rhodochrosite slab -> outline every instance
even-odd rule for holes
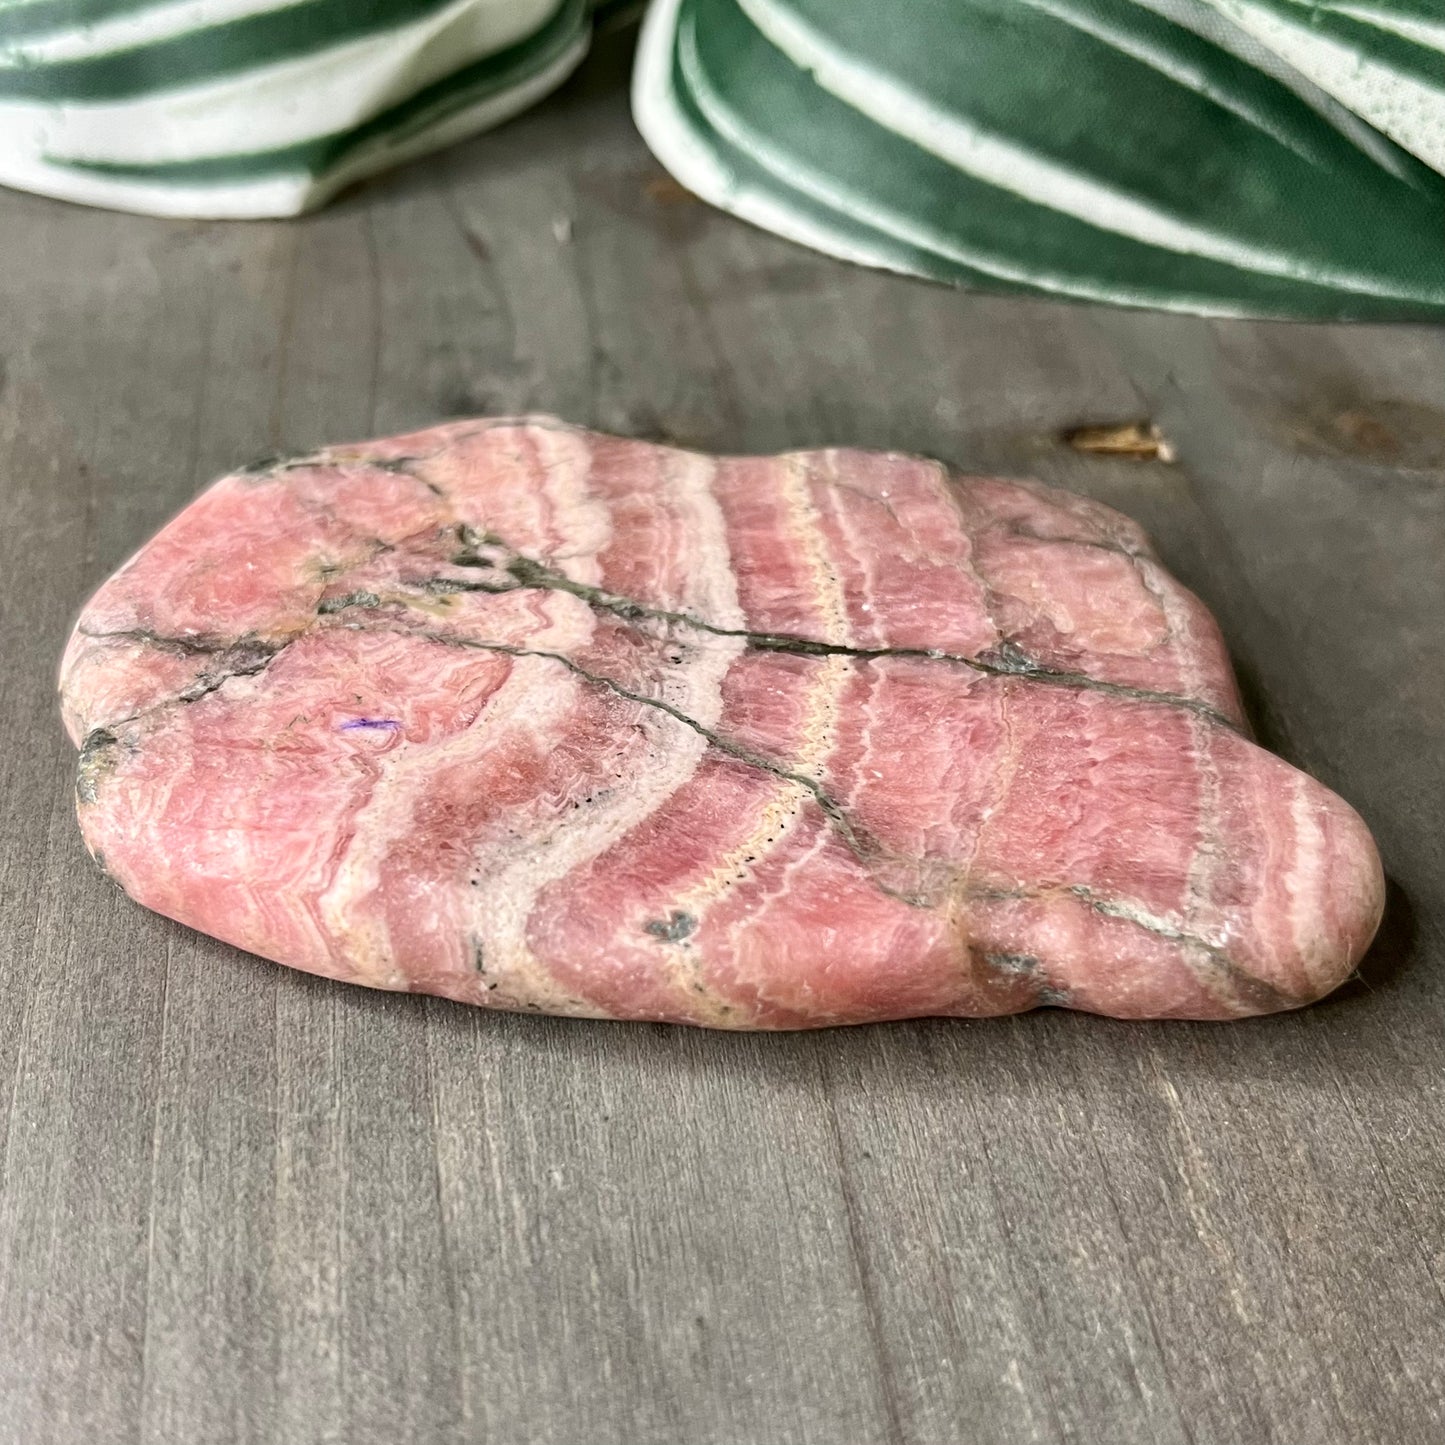
[[[532,419],[464,422],[235,474],[211,487],[102,587],[82,615],[61,668],[66,722],[81,751],[78,810],[89,847],[134,898],[164,914],[281,963],[348,981],[506,1008],[747,1028],[793,1028],[935,1014],[992,1015],[1053,1003],[1120,1016],[1230,1017],[1315,1000],[1348,975],[1376,929],[1384,891],[1376,851],[1358,815],[1325,788],[1249,741],[1222,641],[1205,608],[1161,570],[1137,526],[1099,504],[1032,484],[960,477],[923,458],[834,450],[721,460]]]

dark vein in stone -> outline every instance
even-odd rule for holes
[[[97,640],[137,641],[164,651],[188,655],[213,655],[226,653],[239,645],[235,639],[212,639],[204,636],[186,637],[161,634],[149,629],[137,628],[98,632],[82,627],[78,630],[85,637]]]
[[[610,613],[627,622],[657,621],[743,642],[751,649],[803,656],[844,656],[866,661],[892,657],[960,666],[989,677],[1020,677],[1039,684],[1099,693],[1139,703],[1183,709],[1234,732],[1242,732],[1237,723],[1200,699],[1101,680],[1088,675],[1043,666],[1006,641],[990,654],[972,657],[937,649],[888,647],[868,648],[825,642],[792,634],[724,628],[688,612],[649,606],[572,579],[508,546],[503,539],[489,532],[480,533],[463,522],[456,530],[465,550],[450,559],[456,567],[492,567],[497,565],[478,551],[482,546],[504,550],[510,557],[501,569],[512,579],[510,583],[473,582],[444,578],[423,579],[415,584],[433,595],[472,592],[498,594],[514,590],[550,590],[572,594],[594,609]],[[342,457],[324,451],[301,457],[270,459],[241,471],[257,477],[302,467],[359,465],[410,477],[442,497],[446,493],[413,471],[414,464],[430,459],[438,453],[394,458]],[[317,610],[330,613],[351,606],[376,606],[371,593],[360,592],[323,602]],[[1114,550],[1137,564],[1147,555],[1117,543],[1073,538],[1047,539]]]
[[[406,634],[448,646],[480,650],[516,657],[536,657],[556,662],[591,685],[605,689],[624,700],[659,711],[698,734],[719,753],[805,789],[852,853],[863,863],[871,865],[886,860],[885,850],[851,819],[841,805],[817,781],[698,722],[666,700],[633,691],[605,675],[592,672],[566,654],[420,629]],[[80,791],[83,801],[95,802],[100,760],[118,739],[111,730],[175,703],[191,703],[215,691],[233,677],[254,675],[264,670],[295,638],[276,645],[251,639],[227,644],[207,640],[169,637],[139,628],[118,632],[85,634],[95,638],[123,638],[190,655],[211,656],[237,662],[233,667],[204,670],[186,690],[92,731],[82,746]],[[381,599],[372,593],[353,593],[322,604],[317,611],[327,615],[351,606],[376,606]],[[926,899],[894,889],[874,879],[882,891],[914,906],[926,906]],[[347,630],[369,630],[364,623],[341,623]],[[513,585],[499,590],[520,590]]]
[[[280,642],[270,642],[257,638],[245,638],[228,643],[168,636],[141,629],[97,633],[82,630],[82,635],[99,640],[119,639],[140,641],[163,650],[190,656],[216,657],[222,665],[202,670],[186,688],[123,717],[114,719],[90,731],[81,745],[80,776],[77,786],[83,802],[95,802],[94,771],[87,775],[87,749],[109,745],[120,741],[112,731],[167,707],[193,703],[217,690],[232,678],[253,676],[263,671],[298,638],[293,637]]]
[[[852,854],[869,867],[888,860],[885,850],[850,818],[845,810],[819,782],[700,723],[667,701],[639,693],[559,652],[418,629],[407,634],[443,645],[553,661],[588,683],[629,702],[658,711],[698,734],[717,752],[806,790]],[[142,628],[102,633],[84,632],[89,638],[133,640],[188,655],[213,656],[238,663],[233,667],[202,672],[191,687],[135,714],[91,730],[81,744],[76,788],[81,802],[95,803],[98,783],[111,769],[120,740],[113,729],[176,702],[190,703],[215,691],[231,678],[261,673],[295,638],[276,644],[250,638],[228,643],[204,639],[165,636]],[[1067,674],[1038,674],[1025,656],[1006,642],[997,652],[999,662],[990,664],[952,654],[916,649],[859,649],[779,635],[718,628],[685,614],[644,607],[561,577],[562,589],[631,620],[639,617],[676,622],[718,635],[806,655],[903,656],[957,662],[988,674],[1063,681]],[[1122,920],[1164,939],[1200,950],[1230,980],[1240,1001],[1262,1012],[1292,1007],[1300,1001],[1238,966],[1223,949],[1194,933],[1150,916],[1142,907],[1101,895],[1085,884],[1063,888],[1102,916]],[[993,954],[986,961],[1005,972],[1030,972],[1042,962],[1027,955]],[[976,899],[1027,899],[1041,896],[1030,890],[984,887],[965,890]],[[894,889],[873,877],[879,890],[914,907],[929,907],[928,898]],[[460,584],[467,590],[504,592],[545,585],[518,581],[510,585]],[[372,594],[350,594],[325,612],[352,605],[372,605]],[[1167,694],[1142,693],[1142,700],[1189,706],[1192,701]],[[1140,695],[1141,691],[1083,679],[1086,684],[1127,695]],[[1194,708],[1233,729],[1233,725],[1201,703]],[[1038,999],[1042,1003],[1067,1002],[1066,995]],[[348,630],[371,630],[361,623],[343,623]]]
[[[215,690],[231,677],[250,676],[260,672],[296,638],[274,642],[255,637],[244,637],[234,640],[216,640],[203,637],[185,637],[160,634],[148,629],[138,628],[103,632],[81,629],[82,635],[95,640],[113,640],[136,641],[161,651],[183,656],[217,658],[220,665],[200,672],[192,683],[172,700],[191,702]],[[148,708],[119,722],[124,722],[153,709]]]
[[[115,734],[107,727],[97,727],[88,732],[80,745],[76,781],[76,794],[81,803],[91,804],[97,801],[97,784],[114,767],[114,757],[111,750],[119,741]]]
[[[842,656],[866,660],[893,658],[941,662],[993,677],[1019,677],[1042,684],[1096,692],[1136,702],[1184,709],[1237,733],[1238,725],[1210,705],[1198,699],[1096,679],[1085,674],[1047,668],[1028,657],[1021,649],[1006,641],[989,654],[973,657],[937,649],[909,647],[864,647],[825,642],[792,634],[721,627],[691,613],[649,606],[570,578],[530,558],[514,552],[501,568],[511,582],[471,581],[442,578],[424,579],[414,584],[435,595],[466,592],[500,594],[517,590],[559,591],[575,596],[593,608],[614,615],[627,622],[657,621],[743,642],[751,649],[803,656]],[[495,563],[473,549],[453,557],[454,566],[494,568]],[[500,540],[489,535],[482,540],[485,545],[506,547]]]
[[[852,853],[862,862],[870,865],[886,860],[886,851],[849,817],[844,809],[818,781],[794,770],[697,721],[667,701],[633,691],[606,675],[592,672],[562,652],[491,642],[428,631],[410,634],[446,645],[487,651],[519,658],[531,657],[554,661],[591,685],[602,688],[627,701],[659,711],[701,736],[712,748],[726,756],[798,786],[807,791]],[[904,894],[878,883],[882,890],[915,906],[926,906],[925,898]],[[348,624],[363,630],[359,624]]]
[[[1075,885],[1069,889],[1102,916],[1121,919],[1164,939],[1198,948],[1221,969],[1233,986],[1240,1000],[1261,1011],[1278,1011],[1295,1005],[1300,1001],[1239,966],[1224,950],[1196,934],[1146,916],[1142,910],[1119,901],[1098,895],[1084,885]]]
[[[1035,1007],[1069,1007],[1071,997],[1070,990],[1054,985],[1042,960],[1035,955],[1004,952],[984,952],[983,957],[985,964],[997,974],[1006,978],[1024,980],[1032,987]]]
[[[184,703],[190,703],[215,691],[232,678],[256,675],[267,668],[279,652],[289,644],[284,643],[277,647],[267,647],[250,650],[237,648],[237,656],[228,656],[227,661],[231,664],[220,669],[202,671],[193,684],[178,694],[178,700]]]
[[[366,591],[357,591],[324,599],[317,606],[318,615],[325,615],[337,612],[353,606],[358,606],[374,608],[381,605],[381,598],[377,593]]]
[[[343,468],[350,467],[371,469],[407,476],[425,486],[440,498],[443,494],[440,488],[420,477],[412,469],[413,465],[430,459],[438,453],[387,458],[340,455],[322,451],[308,454],[288,456],[273,455],[261,458],[237,468],[231,475],[258,481],[299,469]]]
[[[1039,900],[1049,893],[1063,892],[1073,895],[1101,916],[1126,922],[1160,938],[1199,950],[1217,967],[1233,986],[1239,1001],[1260,1012],[1274,1012],[1298,1006],[1302,1001],[1244,969],[1221,948],[1195,933],[1152,916],[1142,906],[1101,894],[1088,885],[1074,884],[1055,889],[994,888],[985,886],[967,890],[970,897],[980,900]],[[988,954],[990,963],[996,960],[1014,962],[1015,967],[1004,971],[1023,971],[1022,964],[1038,961],[1024,955]]]

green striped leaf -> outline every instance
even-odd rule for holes
[[[1437,170],[1445,173],[1445,4],[1438,0],[1276,0],[1206,0],[1217,11],[1373,125]]]
[[[289,215],[320,203],[348,182],[508,118],[559,83],[584,54],[590,29],[588,0],[156,0],[74,0],[69,27],[56,25],[60,0],[0,1],[0,182],[91,203],[177,215],[228,216]],[[48,16],[15,39],[18,21]]]
[[[651,144],[684,184],[763,225],[850,258],[963,282],[1226,314],[1395,317],[1445,312],[1445,185],[1427,169],[1382,142],[1363,148],[1293,90],[1180,25],[1124,0],[920,0],[905,12],[820,0],[659,0],[650,17],[634,90],[637,118]]]
[[[152,163],[51,158],[52,162],[95,175],[148,181],[217,184],[300,171],[313,175],[323,175],[375,143],[396,147],[482,100],[507,92],[571,52],[581,32],[581,4],[566,4],[547,25],[519,44],[465,66],[353,128],[307,139],[293,145]]]
[[[0,51],[0,102],[13,99],[89,102],[126,99],[193,85],[321,51],[334,51],[349,41],[397,29],[443,11],[469,8],[453,0],[301,0],[297,3],[268,6],[247,5],[230,19],[172,28],[165,25],[166,13],[181,6],[152,5],[124,16],[129,25],[110,27],[120,34],[110,40],[103,25],[60,34],[61,42],[72,36],[81,45],[58,46],[54,33],[38,45],[8,45]],[[144,35],[146,20],[161,22],[153,38]],[[222,2],[206,8],[220,12],[239,8]],[[126,30],[141,32],[134,40],[126,36]],[[187,6],[193,14],[204,13],[201,7]]]
[[[159,0],[0,0],[0,44],[18,38],[27,38],[77,29],[156,6]]]

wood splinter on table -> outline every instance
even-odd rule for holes
[[[1156,424],[1147,420],[1120,424],[1079,426],[1063,432],[1063,442],[1074,450],[1090,454],[1124,457],[1139,461],[1154,460],[1170,465],[1178,459],[1175,449]]]

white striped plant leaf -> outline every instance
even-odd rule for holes
[[[1205,0],[1210,6],[1377,128],[1438,171],[1445,173],[1445,0]]]
[[[320,204],[346,184],[510,117],[560,83],[585,53],[590,26],[586,0],[0,0],[0,183],[100,205],[172,215],[244,217],[291,215]]]
[[[1130,0],[916,0],[904,10],[822,0],[655,0],[634,81],[634,111],[649,142],[680,180],[707,198],[795,239],[862,262],[963,282],[1221,314],[1384,318],[1445,315],[1445,183],[1364,126],[1334,124],[1308,96],[1191,29]]]

